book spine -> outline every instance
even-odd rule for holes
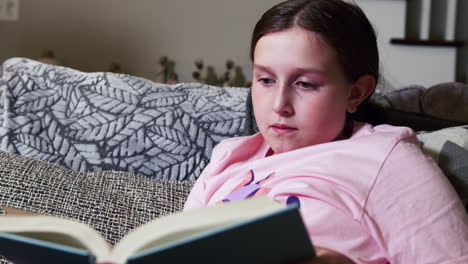
[[[454,41],[455,39],[456,16],[457,12],[457,1],[459,0],[446,0],[447,7],[446,8],[446,21],[445,26],[446,24],[445,31],[445,40],[450,41]]]
[[[430,22],[431,6],[431,0],[423,0],[421,1],[420,18],[420,24],[419,33],[420,31],[419,37],[420,39],[425,40],[429,39]]]

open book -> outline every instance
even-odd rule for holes
[[[293,205],[282,205],[265,196],[211,206],[161,217],[137,228],[128,234],[112,248],[106,242],[97,231],[82,223],[50,216],[13,216],[9,215],[0,217],[0,253],[15,263],[93,263],[181,263],[185,262],[196,263],[286,263],[314,256],[314,250],[297,208]]]

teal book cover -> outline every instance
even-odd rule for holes
[[[298,209],[295,205],[284,205],[264,199],[252,199],[252,201],[234,202],[181,213],[155,220],[131,232],[112,248],[96,232],[86,225],[72,221],[43,216],[33,217],[0,217],[0,254],[16,264],[27,263],[120,263],[138,264],[153,263],[180,263],[185,262],[202,263],[288,263],[315,256],[315,252]],[[68,234],[59,232],[71,230]]]
[[[299,211],[292,205],[282,210],[260,218],[237,224],[218,230],[214,230],[210,232],[168,245],[162,248],[150,249],[129,259],[128,264],[171,263],[244,263],[267,263],[271,264],[278,263],[289,263],[306,258],[313,257],[315,253],[307,232],[302,221]]]
[[[95,263],[94,257],[86,250],[76,248],[30,238],[18,235],[0,232],[0,255],[6,257],[10,261],[14,261],[15,264],[51,263],[83,264]]]

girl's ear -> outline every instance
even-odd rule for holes
[[[368,74],[367,74],[360,77],[352,86],[348,100],[347,112],[352,113],[356,112],[358,107],[367,97],[371,95],[375,88],[376,84],[375,78]]]

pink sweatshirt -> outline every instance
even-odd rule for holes
[[[455,191],[433,160],[422,153],[413,131],[407,128],[384,125],[373,127],[367,124],[356,123],[352,138],[308,147],[272,156],[265,157],[269,147],[261,135],[228,139],[215,146],[211,160],[196,183],[185,205],[185,210],[214,204],[225,201],[242,199],[256,195],[265,194],[280,202],[299,202],[302,216],[314,245],[331,249],[346,255],[357,263],[409,263],[413,264],[434,263],[468,263],[468,217]]]

